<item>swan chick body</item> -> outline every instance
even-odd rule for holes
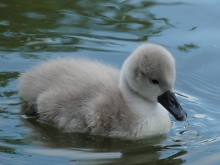
[[[179,116],[178,120],[186,120],[186,113],[182,110],[174,95],[174,100],[177,104],[171,106],[165,103],[170,102],[163,98],[169,91],[173,96],[173,88],[175,81],[175,62],[172,56],[166,49],[159,45],[147,43],[140,46],[127,58],[122,67],[121,72],[112,66],[106,65],[96,61],[92,61],[84,58],[60,58],[48,61],[20,75],[19,92],[22,98],[31,104],[37,104],[37,112],[39,116],[39,120],[52,124],[62,129],[66,132],[88,132],[92,134],[96,134],[109,136],[132,137],[136,138],[156,134],[165,133],[171,128],[172,124],[168,112],[169,110],[174,117]],[[159,104],[158,100],[162,100]]]

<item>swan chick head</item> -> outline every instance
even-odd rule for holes
[[[131,89],[136,93],[145,99],[153,102],[157,102],[157,98],[161,95],[168,90],[173,91],[173,87],[175,82],[175,77],[176,73],[175,68],[175,61],[171,54],[167,50],[161,46],[154,44],[146,43],[138,47],[125,62],[122,68],[122,72],[121,72],[123,79]]]
[[[123,64],[121,73],[119,86],[122,92],[128,90],[134,95],[136,95],[149,103],[150,102],[154,104],[159,102],[161,104],[178,120],[185,120],[187,115],[182,109],[175,96],[173,92],[174,90],[174,86],[176,74],[175,65],[175,61],[173,57],[170,52],[163,47],[159,45],[149,43],[145,43],[138,47],[127,59]]]

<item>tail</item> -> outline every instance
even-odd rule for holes
[[[33,104],[28,107],[26,113],[25,111],[25,116],[29,118],[36,117],[40,114],[38,113],[37,108],[37,104]]]

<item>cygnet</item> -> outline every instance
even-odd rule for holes
[[[168,112],[170,112],[177,120],[182,121],[186,120],[187,115],[178,102],[175,96],[173,87],[174,87],[176,73],[175,68],[175,61],[171,54],[162,46],[150,43],[146,43],[139,46],[125,61],[120,72],[117,68],[96,61],[83,58],[60,58],[49,60],[20,75],[19,92],[24,101],[28,102],[30,105],[25,114],[26,116],[31,117],[37,116],[38,120],[51,124],[61,129],[66,132],[86,132],[93,134],[117,137],[138,138],[152,135],[165,133],[169,131],[172,125]]]

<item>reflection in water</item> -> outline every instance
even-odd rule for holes
[[[2,113],[6,111],[8,107],[8,105],[11,105],[18,104],[17,102],[12,100],[13,99],[9,100],[7,99],[11,98],[15,97],[13,96],[16,95],[18,93],[17,90],[11,90],[11,89],[7,87],[11,85],[9,84],[14,81],[14,80],[18,78],[19,74],[19,72],[0,72],[0,113]]]
[[[192,44],[185,44],[182,46],[178,46],[178,49],[181,51],[188,52],[192,50],[192,49],[196,49],[200,48],[196,45],[191,43]]]
[[[63,157],[68,158],[71,163],[71,161],[78,162],[86,162],[88,161],[92,164],[136,164],[147,163],[156,164],[162,162],[166,162],[168,165],[174,159],[176,164],[180,164],[185,161],[177,157],[183,155],[187,152],[182,149],[178,150],[163,159],[160,159],[161,155],[160,152],[164,151],[177,146],[164,146],[159,144],[166,139],[166,135],[161,135],[150,137],[144,139],[138,140],[125,140],[117,138],[109,138],[107,137],[90,135],[85,133],[63,133],[58,129],[53,127],[53,126],[41,123],[34,119],[23,119],[24,124],[32,128],[34,133],[26,137],[25,141],[30,144],[54,149],[40,149],[36,148],[26,149],[25,152],[32,154],[38,154],[44,156],[59,157]]]
[[[16,150],[13,148],[7,146],[3,146],[5,145],[0,144],[0,152],[2,152],[12,154],[16,154]]]
[[[154,36],[161,33],[165,29],[172,27],[167,18],[162,18],[158,17],[148,9],[159,4],[155,2],[149,2],[139,1],[139,3],[133,3],[129,1],[119,1],[111,0],[106,2],[98,0],[92,2],[88,0],[76,1],[72,1],[66,0],[61,2],[57,1],[48,0],[40,3],[36,2],[27,4],[27,1],[6,1],[0,11],[0,20],[5,20],[5,15],[7,15],[7,24],[2,25],[0,32],[0,48],[5,51],[11,50],[22,51],[39,51],[43,50],[50,51],[75,51],[79,49],[91,47],[89,48],[91,49],[97,45],[103,44],[102,49],[108,51],[108,47],[115,44],[115,40],[122,41],[147,41],[149,36]],[[20,23],[22,20],[24,23]]]
[[[18,78],[18,77],[20,73],[18,72],[0,72],[0,87],[4,87],[8,86],[10,82]]]

